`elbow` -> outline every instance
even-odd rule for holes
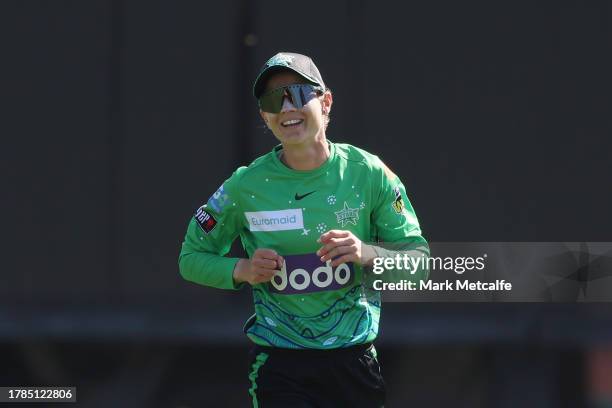
[[[182,278],[188,281],[191,281],[190,277],[191,277],[189,265],[189,255],[191,254],[181,253],[178,260],[179,272]]]

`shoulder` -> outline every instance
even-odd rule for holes
[[[358,147],[344,143],[335,144],[338,156],[342,157],[348,162],[354,163],[365,166],[369,169],[371,173],[382,176],[390,181],[395,181],[398,177],[378,156]]]
[[[358,163],[367,164],[374,162],[379,160],[377,156],[365,150],[347,143],[334,143],[336,150],[336,154],[340,157],[347,161]]]
[[[264,174],[270,172],[270,166],[273,162],[273,155],[276,154],[272,151],[259,157],[254,160],[247,166],[242,166],[236,169],[228,181],[234,188],[238,188],[242,184],[251,182],[256,180]]]
[[[366,166],[373,172],[384,172],[389,176],[393,174],[378,156],[363,149],[346,143],[335,143],[337,155],[348,162]]]

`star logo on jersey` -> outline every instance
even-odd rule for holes
[[[335,212],[337,218],[337,222],[343,227],[349,223],[351,223],[356,226],[359,218],[358,211],[360,210],[357,208],[350,208],[346,202],[344,202],[344,206],[342,210]]]

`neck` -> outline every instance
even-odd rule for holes
[[[322,139],[318,140],[311,144],[307,145],[283,145],[283,149],[280,157],[282,162],[289,167],[296,170],[313,170],[321,166],[327,160],[331,153],[326,139],[324,136]]]

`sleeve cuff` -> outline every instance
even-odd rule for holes
[[[221,267],[222,267],[224,275],[223,288],[224,289],[239,290],[244,286],[244,282],[240,283],[236,283],[233,278],[233,273],[236,265],[241,258],[223,258]]]

